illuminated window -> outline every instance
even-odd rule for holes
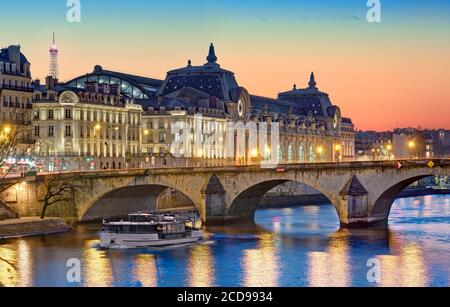
[[[300,162],[304,162],[305,160],[305,149],[303,145],[300,145],[299,154],[299,158]]]
[[[313,145],[310,145],[309,152],[309,158],[310,162],[314,162],[315,160],[315,153]]]
[[[293,149],[291,143],[288,148],[288,161],[291,162],[293,161]]]

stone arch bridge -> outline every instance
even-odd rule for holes
[[[146,208],[151,208],[158,200],[162,192],[168,188],[176,189],[192,202],[199,212],[203,221],[209,224],[219,224],[253,220],[256,208],[264,194],[279,185],[291,181],[303,183],[312,187],[324,194],[337,211],[341,224],[345,226],[368,225],[387,221],[393,203],[397,195],[409,185],[423,178],[435,175],[450,176],[450,160],[414,161],[353,162],[341,163],[297,164],[281,165],[274,169],[255,166],[180,168],[72,173],[40,175],[33,179],[17,184],[1,194],[0,198],[22,214],[29,214],[41,208],[46,183],[57,175],[57,184],[73,182],[73,188],[64,200],[64,206],[72,208],[72,214],[78,221],[87,221],[115,217]]]

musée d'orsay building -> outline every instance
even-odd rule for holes
[[[187,66],[167,72],[165,81],[106,70],[97,64],[93,72],[76,78],[64,84],[60,84],[52,76],[46,79],[45,85],[35,80],[33,98],[33,132],[36,140],[35,151],[39,157],[42,170],[99,169],[116,169],[157,165],[218,165],[231,162],[225,156],[225,138],[217,143],[207,144],[190,158],[174,158],[171,152],[171,144],[178,136],[171,133],[172,124],[179,121],[192,122],[195,116],[202,114],[202,126],[225,133],[227,121],[279,122],[280,126],[280,145],[276,151],[284,163],[352,160],[355,154],[355,129],[351,120],[342,116],[339,107],[332,104],[327,94],[318,90],[313,73],[306,88],[296,88],[279,94],[278,99],[267,98],[250,94],[245,88],[238,84],[233,72],[221,68],[211,43],[206,64],[196,67],[189,61]],[[242,163],[242,157],[234,159]],[[243,159],[255,158],[249,156]]]

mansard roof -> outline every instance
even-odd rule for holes
[[[169,71],[165,81],[158,94],[164,96],[185,87],[191,87],[207,94],[218,98],[224,101],[233,101],[230,94],[231,90],[239,87],[233,72],[221,68],[217,62],[217,58],[213,44],[211,44],[207,59],[207,63],[201,66],[193,66],[190,60],[188,61],[188,65],[185,67]]]
[[[3,48],[1,49],[0,50],[0,61],[10,63],[10,48]],[[30,64],[30,63],[26,57],[21,51],[20,54],[20,60],[21,64]],[[20,46],[12,46],[10,47],[15,47],[20,49]]]

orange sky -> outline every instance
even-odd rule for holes
[[[0,45],[4,46],[10,43],[21,43],[24,52],[32,63],[33,76],[43,79],[48,72],[48,52],[52,31],[56,31],[60,55],[60,80],[68,80],[91,71],[97,63],[107,69],[121,71],[163,79],[168,70],[186,65],[188,59],[192,59],[194,65],[204,64],[210,42],[214,42],[221,66],[235,72],[238,82],[253,94],[276,97],[277,93],[291,89],[294,82],[299,87],[306,87],[310,71],[315,72],[319,89],[330,94],[333,103],[340,106],[345,116],[352,118],[358,129],[384,130],[399,127],[450,128],[450,16],[448,3],[440,2],[442,7],[427,11],[422,7],[411,8],[405,0],[385,5],[382,24],[370,24],[365,19],[366,8],[357,1],[348,1],[348,7],[337,6],[327,10],[323,7],[312,7],[307,10],[304,1],[281,1],[278,10],[268,6],[269,1],[262,1],[268,7],[238,4],[235,0],[210,2],[208,7],[200,0],[188,4],[180,1],[176,6],[160,2],[139,1],[135,6],[125,7],[121,1],[109,1],[109,10],[94,10],[100,2],[85,2],[83,20],[81,24],[68,24],[63,17],[54,19],[56,13],[48,8],[41,14],[34,14],[43,4],[23,12],[29,19],[27,25],[1,34]],[[155,10],[155,2],[161,6],[160,11],[150,15],[138,5]],[[0,29],[4,29],[9,21],[3,17],[0,21]]]

